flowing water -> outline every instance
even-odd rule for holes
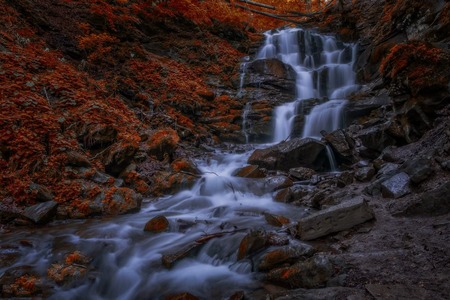
[[[264,216],[266,212],[287,217],[294,221],[307,214],[304,209],[273,201],[273,194],[266,179],[245,179],[232,176],[233,172],[246,164],[250,151],[244,151],[240,154],[218,151],[196,162],[203,174],[192,189],[145,203],[139,213],[111,218],[60,222],[55,222],[45,227],[18,229],[11,233],[3,233],[0,242],[0,276],[26,270],[43,278],[45,285],[47,271],[53,263],[62,263],[68,253],[78,250],[92,259],[86,280],[66,286],[56,286],[50,293],[49,299],[162,299],[167,295],[183,292],[189,292],[203,299],[227,299],[234,291],[255,289],[260,285],[250,259],[237,260],[239,243],[248,232],[255,229],[278,231],[281,236],[288,234],[267,224]],[[323,36],[299,29],[289,29],[268,34],[266,43],[257,57],[279,57],[293,66],[297,73],[297,100],[276,109],[276,120],[281,119],[274,134],[277,141],[290,137],[290,125],[286,125],[295,114],[297,102],[312,97],[331,97],[341,98],[354,88],[354,77],[351,73],[355,46],[339,43],[332,37]],[[339,110],[343,104],[344,99],[335,99],[318,106],[309,114],[306,129],[313,128],[306,135],[317,136],[317,129],[331,130],[339,125]],[[225,233],[203,243],[186,257],[177,261],[170,270],[162,265],[162,256],[177,253],[191,246],[200,238],[213,233]],[[146,221],[163,214],[169,221],[170,227],[167,232],[154,234],[143,231]],[[2,263],[2,257],[11,257],[12,265]],[[333,80],[320,80],[324,76]],[[329,113],[331,117],[323,117]]]
[[[311,31],[298,28],[292,28],[267,32],[265,43],[256,56],[257,59],[277,58],[293,68],[296,73],[296,99],[292,102],[284,104],[276,108],[274,112],[274,131],[273,142],[279,142],[291,137],[297,107],[302,105],[302,101],[313,98],[324,99],[325,103],[315,106],[311,112],[306,118],[302,136],[320,138],[322,129],[329,132],[342,127],[342,110],[346,103],[346,97],[360,88],[356,83],[356,75],[354,71],[354,65],[356,61],[357,45],[339,42],[335,37],[318,34]]]

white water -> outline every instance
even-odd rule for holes
[[[55,263],[62,263],[67,254],[77,250],[92,258],[90,278],[70,287],[56,287],[49,299],[163,299],[168,295],[184,292],[189,292],[202,299],[227,299],[236,291],[253,289],[260,285],[254,275],[252,263],[246,259],[237,262],[237,253],[240,241],[250,229],[278,230],[266,223],[263,212],[289,217],[294,222],[307,213],[302,208],[274,202],[266,181],[239,178],[231,176],[234,170],[245,165],[250,152],[235,154],[217,152],[211,158],[196,162],[203,174],[193,188],[146,204],[140,213],[117,217],[112,219],[73,221],[66,223],[55,223],[45,228],[20,229],[8,234],[2,234],[0,241],[0,256],[9,253],[17,254],[17,259],[11,259],[12,265],[0,264],[0,277],[16,269],[29,268],[27,272],[36,274],[45,279],[49,267]],[[294,66],[297,73],[297,100],[277,108],[275,120],[279,121],[275,135],[277,140],[283,140],[289,137],[297,102],[312,97],[337,96],[346,95],[354,87],[354,79],[339,77],[352,69],[350,63],[345,67],[344,50],[355,46],[339,49],[334,38],[321,36],[298,29],[289,29],[272,34],[267,34],[267,42],[258,55],[265,57],[280,57]],[[225,231],[231,232],[221,237],[209,240],[198,251],[179,261],[170,269],[165,268],[161,261],[163,255],[176,253],[204,235]],[[338,115],[337,111],[343,103],[343,99],[329,101],[327,105],[335,106],[331,109],[321,105],[317,106],[308,117],[312,127],[330,130],[339,124],[338,117],[315,122],[328,111],[332,117]],[[157,215],[164,215],[170,222],[170,230],[156,235],[142,231],[146,222]],[[329,76],[333,82],[324,86],[316,79],[327,68],[331,69]],[[324,47],[319,60],[309,47],[319,47]],[[304,47],[297,41],[299,32],[303,34]],[[246,74],[241,74],[242,83]]]
[[[278,142],[288,139],[291,135],[296,108],[300,101],[312,98],[319,98],[329,99],[331,100],[315,107],[306,118],[302,137],[320,138],[320,132],[324,130],[329,132],[338,129],[342,124],[342,110],[346,103],[345,98],[360,88],[356,83],[356,76],[354,69],[357,47],[353,44],[338,42],[335,37],[317,34],[310,31],[298,28],[290,28],[265,33],[266,37],[265,43],[258,52],[256,59],[277,58],[294,68],[297,75],[296,80],[296,99],[292,102],[284,104],[276,108],[274,112],[274,133],[273,142]]]
[[[11,234],[3,234],[0,243],[0,255],[11,245],[16,245],[21,258],[12,266],[0,266],[0,276],[9,269],[26,265],[45,278],[47,269],[53,263],[62,263],[66,254],[76,249],[93,258],[93,279],[85,281],[80,285],[67,290],[63,287],[57,288],[51,299],[163,299],[166,295],[184,292],[189,292],[203,299],[226,299],[234,292],[241,290],[252,290],[260,284],[254,278],[251,262],[246,259],[237,262],[237,253],[240,241],[250,229],[278,230],[268,225],[262,213],[267,212],[287,217],[294,221],[306,213],[304,209],[272,201],[272,192],[267,189],[264,178],[258,181],[230,176],[234,170],[245,165],[250,153],[232,154],[217,152],[208,163],[198,160],[198,166],[204,174],[193,188],[148,204],[137,214],[121,216],[110,220],[90,220],[54,225],[47,229],[18,230]],[[204,235],[225,231],[234,232],[211,240],[204,244],[199,251],[179,261],[170,270],[162,266],[161,259],[162,255],[176,253]],[[153,235],[143,231],[145,223],[152,218],[161,214],[167,217],[170,223],[170,231]],[[24,240],[29,241],[34,247],[26,247],[19,243]]]

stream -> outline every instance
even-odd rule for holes
[[[93,259],[86,279],[68,286],[58,286],[50,292],[49,299],[164,299],[167,295],[188,292],[202,299],[227,299],[236,291],[257,289],[261,285],[258,275],[250,259],[237,260],[238,247],[243,237],[251,230],[261,230],[272,231],[291,240],[285,229],[268,225],[264,213],[283,216],[294,221],[308,214],[307,209],[273,201],[273,191],[265,179],[247,179],[233,176],[234,171],[245,165],[253,149],[268,145],[247,145],[244,151],[231,151],[217,150],[206,158],[195,162],[202,172],[202,176],[192,189],[144,203],[139,213],[109,218],[72,221],[56,221],[43,228],[20,228],[11,233],[3,234],[0,243],[0,251],[12,251],[6,245],[18,245],[14,250],[18,258],[12,266],[0,265],[0,276],[21,269],[31,270],[45,279],[49,267],[54,263],[62,261],[68,253],[77,250]],[[342,109],[346,102],[345,97],[357,89],[353,67],[355,59],[356,45],[338,42],[333,36],[325,36],[298,28],[266,32],[266,41],[255,59],[278,58],[292,66],[297,74],[297,98],[275,109],[274,114],[274,143],[290,137],[292,129],[292,118],[299,113],[303,101],[310,98],[318,98],[323,102],[312,109],[306,117],[303,136],[319,137],[321,130],[332,131],[342,126]],[[221,232],[226,234],[209,240],[187,257],[179,260],[169,269],[162,265],[162,255],[174,254],[194,243],[198,239],[207,235]],[[147,221],[158,215],[164,215],[169,221],[169,231],[156,234],[142,231]]]

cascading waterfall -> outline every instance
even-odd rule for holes
[[[60,221],[46,227],[32,228],[20,228],[11,233],[2,234],[0,241],[0,255],[13,253],[10,265],[0,264],[0,277],[6,274],[15,274],[24,270],[46,280],[49,267],[63,265],[67,254],[77,250],[92,258],[86,278],[80,275],[81,280],[53,286],[48,299],[162,299],[171,294],[189,292],[202,299],[227,299],[235,292],[241,290],[252,290],[260,285],[253,272],[253,262],[248,259],[237,260],[240,240],[251,230],[256,228],[273,232],[274,227],[265,221],[265,212],[297,220],[308,213],[306,209],[273,201],[273,191],[264,179],[249,179],[232,176],[233,172],[246,164],[250,152],[236,154],[217,151],[206,159],[198,160],[197,164],[203,174],[193,188],[150,202],[145,202],[139,213],[114,218],[72,221]],[[305,127],[306,135],[317,136],[321,129],[330,131],[340,125],[339,112],[345,102],[344,97],[357,88],[352,67],[354,62],[355,46],[337,42],[333,37],[323,36],[300,29],[287,29],[267,34],[266,43],[258,53],[259,58],[277,57],[294,67],[297,73],[297,99],[279,107],[275,111],[277,124],[274,137],[278,142],[287,138],[291,135],[292,120],[299,109],[298,104],[305,99],[329,97],[333,99],[314,108],[309,115]],[[163,255],[175,254],[190,247],[206,234],[224,233],[216,238],[208,239],[196,250],[181,258],[169,270],[162,264]],[[164,215],[170,223],[168,230],[157,234],[142,231],[146,222],[157,215]],[[251,106],[250,102],[244,112],[244,123]],[[245,64],[240,78],[243,85],[245,77]],[[279,235],[289,238],[286,232],[278,231]],[[325,117],[326,113],[334,117]]]
[[[330,101],[316,106],[306,118],[302,137],[312,137],[319,138],[321,130],[330,131],[338,129],[342,124],[342,110],[345,105],[347,96],[360,88],[356,83],[356,75],[354,71],[354,64],[356,60],[357,45],[339,42],[335,37],[323,35],[299,28],[290,28],[265,33],[266,38],[265,43],[258,52],[256,59],[263,59],[276,58],[291,66],[296,71],[296,99],[292,102],[284,104],[276,108],[274,112],[274,131],[273,142],[280,142],[290,137],[295,116],[296,107],[304,100],[312,98],[325,99]]]

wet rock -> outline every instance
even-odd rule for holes
[[[269,251],[262,256],[260,261],[258,265],[258,270],[263,271],[270,270],[282,264],[287,263],[291,264],[297,261],[301,258],[309,257],[313,255],[315,251],[313,247],[304,243],[298,242],[293,245],[284,246],[273,250]]]
[[[313,170],[308,168],[299,167],[297,168],[291,168],[289,171],[289,175],[294,178],[301,181],[311,179],[312,176],[316,174],[316,171]]]
[[[0,279],[0,285],[2,288],[2,296],[8,298],[25,297],[29,297],[41,295],[43,291],[44,286],[42,280],[39,276],[34,274],[30,272],[23,272],[28,268],[22,268],[20,267],[15,269],[9,270],[4,273]]]
[[[262,249],[267,246],[268,242],[267,234],[263,231],[252,231],[246,235],[241,241],[239,247],[237,258],[239,260],[243,259],[249,255],[250,255]]]
[[[175,173],[171,172],[163,171],[155,174],[153,178],[154,184],[150,187],[152,188],[151,192],[157,195],[166,194],[170,194],[175,193],[179,191],[191,188],[194,185],[198,178],[198,176],[194,174],[188,173],[179,172]]]
[[[167,156],[165,155],[171,156],[176,148],[180,139],[180,138],[175,130],[168,128],[170,129],[162,129],[154,131],[146,142],[146,149],[148,154],[156,156],[158,160],[162,160]]]
[[[253,152],[248,161],[248,163],[272,170],[276,170],[289,171],[290,168],[303,167],[310,168],[314,170],[318,170],[325,169],[328,162],[325,145],[321,142],[311,138],[298,138],[283,142],[265,149],[258,149]]]
[[[435,189],[424,193],[420,195],[419,200],[409,204],[410,205],[397,214],[404,215],[442,215],[446,214],[450,212],[450,182],[447,182]]]
[[[165,300],[197,300],[201,299],[189,293],[180,293],[182,294],[173,295],[165,297]]]
[[[267,241],[268,245],[275,246],[281,246],[289,244],[289,237],[285,235],[280,234],[273,232],[269,232],[267,236]]]
[[[82,281],[87,275],[87,267],[77,264],[73,265],[63,264],[52,264],[50,268],[47,271],[47,276],[57,284],[61,286],[71,287]]]
[[[154,233],[158,233],[162,232],[170,230],[169,229],[169,222],[166,217],[162,215],[158,215],[147,222],[144,227],[144,231]]]
[[[20,255],[20,250],[18,245],[1,245],[0,248],[0,267],[2,268],[14,265],[15,262],[19,259]]]
[[[387,132],[387,124],[382,124],[382,125],[370,127],[359,131],[355,137],[359,139],[364,147],[371,151],[360,151],[361,155],[365,154],[366,157],[373,158],[377,157],[381,153],[383,149],[390,145],[395,145],[396,143],[395,139],[390,136]]]
[[[409,187],[410,181],[410,177],[404,172],[399,173],[393,176],[389,179],[381,183],[381,189],[383,197],[388,198],[399,198],[411,192]]]
[[[286,188],[287,188],[293,185],[293,182],[289,178],[285,176],[279,175],[280,176],[275,176],[269,177],[266,179],[264,181],[263,189],[266,191],[271,192]]]
[[[45,224],[49,222],[55,217],[57,210],[58,203],[54,201],[47,201],[49,202],[45,202],[28,207],[23,211],[22,215],[37,224]]]
[[[369,181],[373,178],[376,173],[376,172],[375,168],[371,167],[362,167],[364,168],[360,168],[355,171],[354,176],[358,181],[365,182]]]
[[[267,175],[266,174],[265,170],[256,165],[251,165],[239,169],[233,174],[234,176],[248,178],[263,178]]]
[[[163,256],[161,258],[163,266],[164,266],[169,269],[173,267],[175,263],[186,257],[190,256],[191,255],[195,255],[199,249],[203,246],[204,242],[199,242],[199,240],[195,241],[195,242],[183,247],[178,251],[174,253],[161,255]]]
[[[67,157],[66,164],[73,167],[85,167],[87,168],[91,166],[91,164],[87,157],[84,155],[75,151],[70,151],[66,153],[66,159]]]
[[[36,200],[41,202],[52,201],[54,197],[51,191],[46,187],[45,186],[34,183],[31,183],[30,186],[29,186],[32,193],[35,193],[36,197]]]
[[[300,220],[297,226],[297,233],[300,239],[305,240],[312,240],[332,233],[337,232],[351,228],[356,225],[363,223],[374,218],[373,212],[366,201],[362,198],[358,198],[356,199],[344,202],[338,205],[332,206],[322,211],[320,211]]]
[[[278,202],[286,203],[290,203],[293,199],[292,200],[292,195],[291,188],[287,188],[283,189],[276,191],[273,197],[274,200]]]
[[[355,147],[355,142],[342,130],[340,129],[333,132],[329,133],[324,136],[325,141],[327,141],[332,147],[333,151],[336,155],[338,159],[350,162],[355,162],[356,159],[354,151]]]
[[[425,158],[419,158],[417,159],[411,160],[404,163],[401,168],[403,170],[409,175],[412,182],[416,184],[418,184],[427,179],[435,172],[432,166],[432,164],[431,159]]]
[[[245,300],[245,293],[242,291],[237,291],[239,292],[235,292],[232,296],[230,296],[229,300]]]
[[[283,216],[276,215],[268,213],[264,213],[264,215],[266,222],[270,225],[277,227],[281,227],[286,224],[289,224],[290,222],[291,221],[287,218]]]
[[[244,87],[258,87],[264,89],[276,88],[277,89],[291,92],[295,92],[295,82],[296,74],[293,68],[290,66],[277,59],[261,59],[250,62],[247,66],[247,75],[244,79]]]
[[[333,274],[333,268],[331,262],[326,256],[317,256],[310,258],[305,261],[299,262],[291,266],[271,270],[266,276],[265,279],[270,282],[276,283],[291,288],[314,288],[326,285],[325,284]]]

